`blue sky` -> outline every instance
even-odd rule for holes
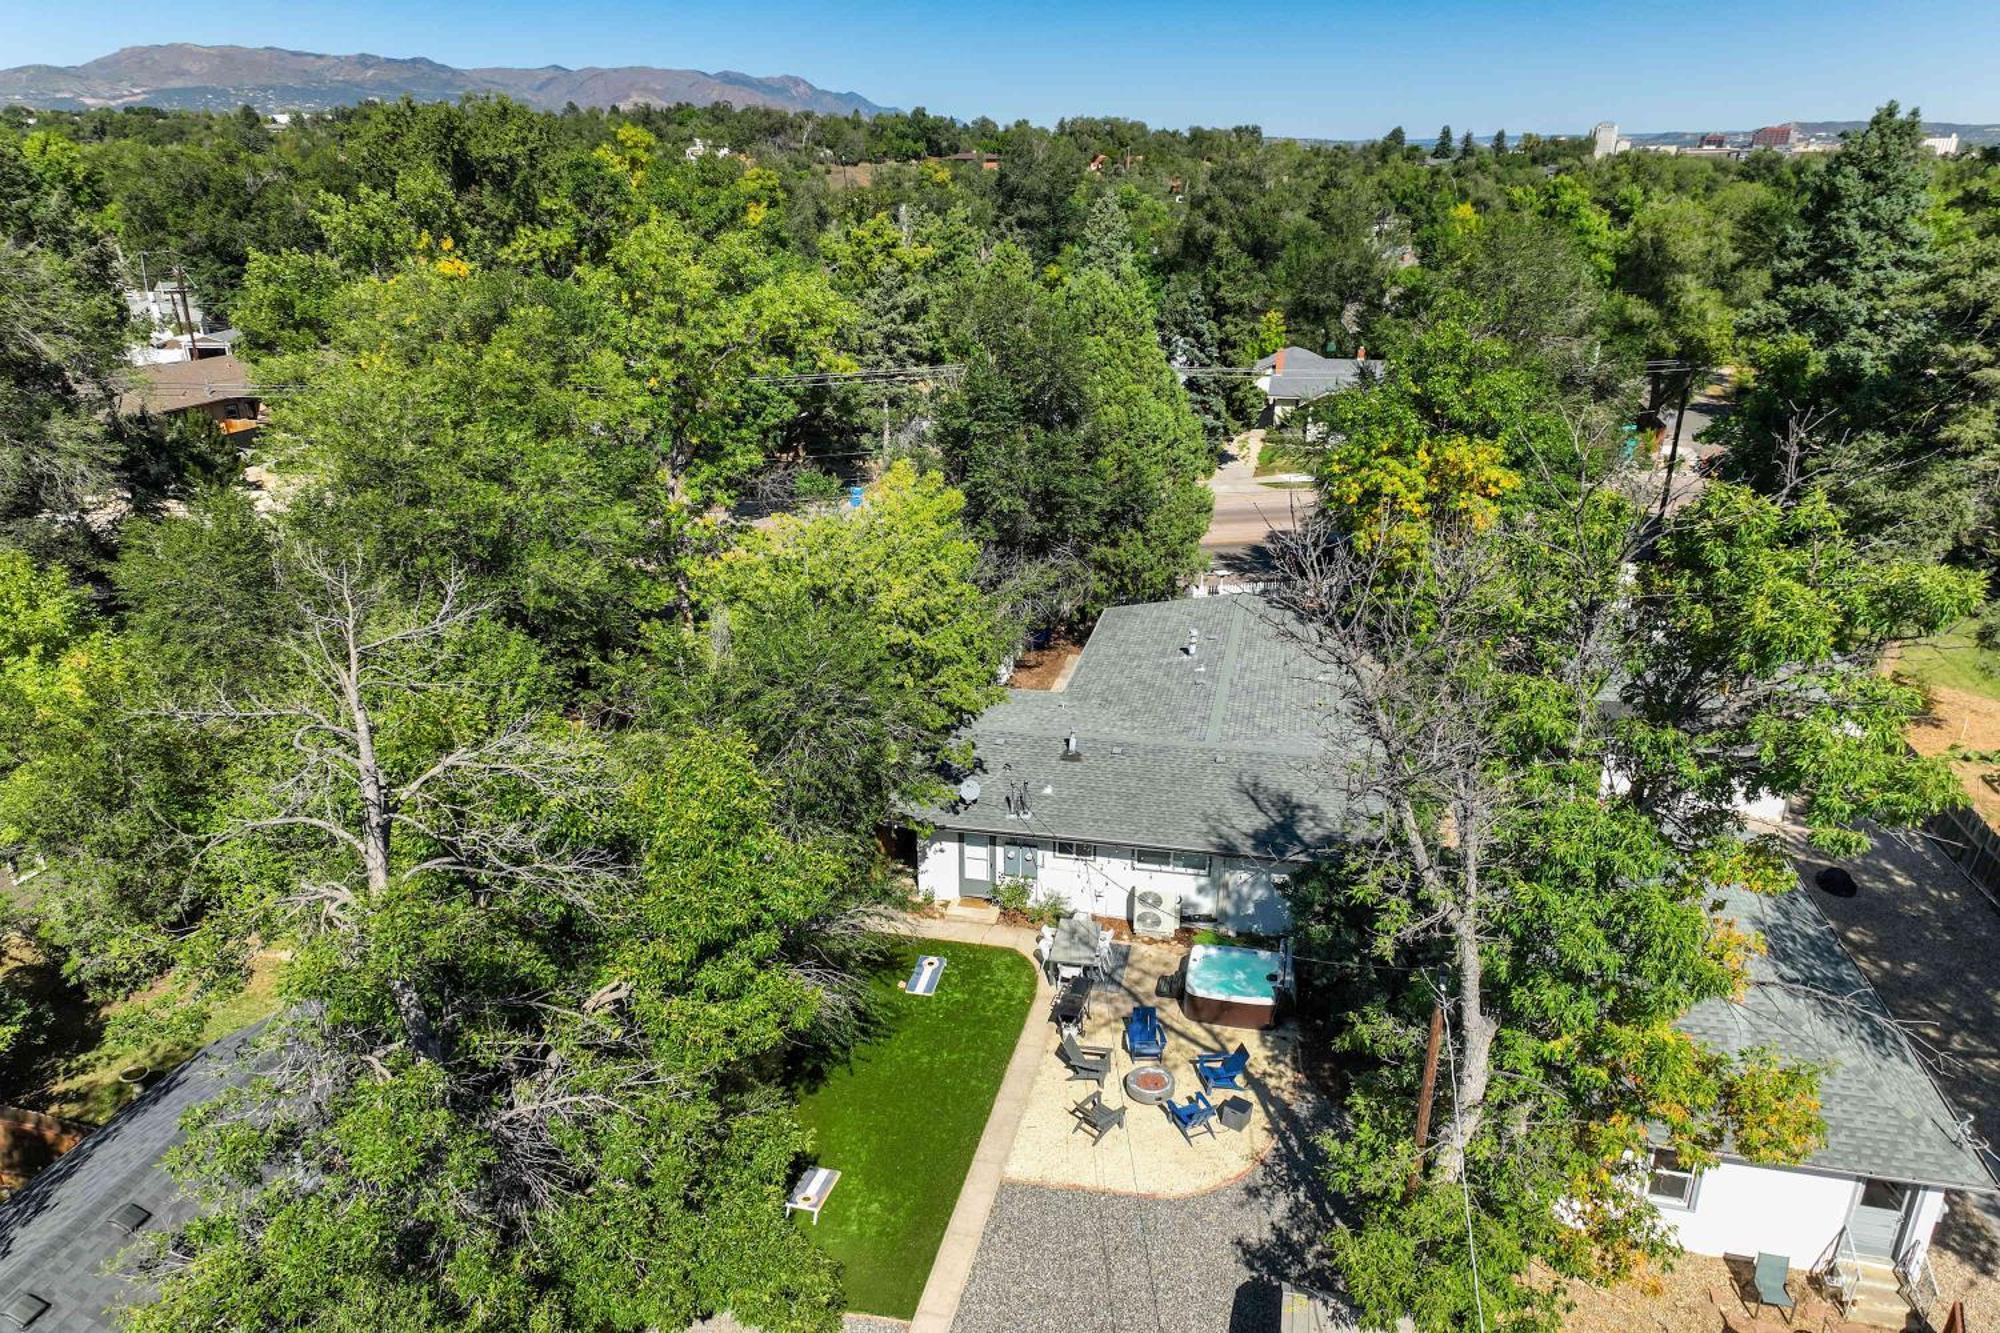
[[[2000,1],[1943,0],[1921,6],[1779,0],[1706,9],[1578,0],[1525,4],[1321,0],[1310,4],[1018,0],[1008,4],[886,2],[824,6],[777,0],[636,3],[632,0],[289,0],[275,4],[110,3],[105,0],[0,0],[0,63],[79,63],[124,45],[182,40],[428,57],[454,65],[639,64],[793,74],[890,105],[1049,123],[1065,114],[1125,114],[1163,125],[1256,123],[1279,134],[1366,137],[1398,124],[1425,139],[1444,121],[1462,129],[1574,131],[1607,117],[1629,130],[1740,128],[1791,119],[1856,119],[1892,96],[1938,120],[2000,122]]]

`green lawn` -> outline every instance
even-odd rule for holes
[[[2000,699],[2000,655],[1980,647],[1974,639],[1975,621],[1968,619],[1935,636],[1905,645],[1899,656],[1898,670],[1926,684],[1963,691],[1985,697]]]
[[[101,1041],[65,1060],[62,1075],[40,1101],[49,1113],[88,1124],[102,1124],[142,1091],[142,1086],[120,1081],[118,1071],[134,1064],[145,1065],[156,1074],[175,1068],[206,1045],[276,1012],[279,1006],[276,984],[277,962],[265,954],[254,961],[245,989],[216,1005],[198,1038],[191,1044],[161,1042],[134,1046]]]
[[[794,1216],[843,1267],[849,1310],[903,1319],[912,1317],[1036,989],[1031,962],[1014,951],[934,941],[903,942],[875,984],[888,1023],[882,1035],[864,1045],[804,1098],[797,1114],[816,1136],[816,1161],[844,1173],[814,1227],[803,1213]],[[897,990],[922,952],[948,960],[935,996],[914,998]]]

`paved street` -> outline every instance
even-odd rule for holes
[[[1215,498],[1211,524],[1201,544],[1207,550],[1235,550],[1260,546],[1273,531],[1291,531],[1314,500],[1310,488],[1291,488],[1264,484],[1279,479],[1271,476],[1260,480],[1254,477],[1256,456],[1265,432],[1256,429],[1236,438],[1219,469],[1207,480]]]

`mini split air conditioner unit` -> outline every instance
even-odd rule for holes
[[[1180,927],[1180,898],[1177,892],[1169,890],[1146,889],[1135,893],[1131,919],[1135,933],[1151,936],[1172,936]]]

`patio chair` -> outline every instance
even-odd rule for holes
[[[1072,1132],[1083,1130],[1089,1134],[1095,1146],[1110,1129],[1124,1127],[1126,1107],[1111,1108],[1103,1103],[1101,1089],[1090,1094],[1071,1108],[1070,1112],[1076,1123]]]
[[[1112,1071],[1113,1048],[1082,1045],[1074,1035],[1064,1035],[1059,1046],[1059,1054],[1070,1070],[1069,1081],[1088,1080],[1102,1087],[1105,1077]]]
[[[1787,1279],[1790,1266],[1789,1257],[1760,1252],[1755,1257],[1754,1280],[1757,1300],[1760,1306],[1771,1306],[1782,1310],[1789,1321],[1794,1309],[1794,1302],[1788,1290]]]
[[[1194,1060],[1194,1068],[1204,1092],[1211,1092],[1219,1088],[1242,1090],[1244,1086],[1241,1080],[1247,1069],[1249,1054],[1245,1045],[1239,1044],[1235,1051],[1226,1055],[1217,1053],[1199,1053]]]
[[[1155,1007],[1142,1005],[1134,1008],[1125,1023],[1124,1040],[1128,1053],[1136,1058],[1158,1059],[1164,1056],[1166,1045],[1166,1032]]]
[[[1185,1103],[1177,1104],[1169,1100],[1161,1103],[1170,1118],[1183,1134],[1184,1140],[1190,1143],[1195,1132],[1204,1132],[1213,1137],[1216,1133],[1214,1125],[1216,1110],[1204,1092],[1190,1095]]]

